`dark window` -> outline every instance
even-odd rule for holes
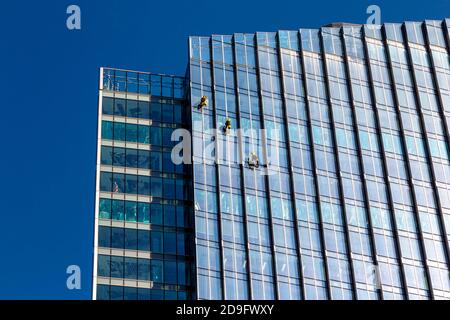
[[[131,287],[124,287],[124,300],[137,300],[137,288]]]
[[[138,166],[138,151],[135,149],[126,149],[126,166],[128,167],[137,168]]]
[[[113,163],[113,148],[108,146],[102,146],[101,149],[101,164],[106,165],[112,165]]]
[[[125,257],[124,266],[124,278],[129,279],[137,279],[137,258]]]
[[[175,226],[176,215],[175,214],[175,206],[171,205],[164,205],[164,225],[171,226]]]
[[[113,123],[114,131],[114,140],[123,141],[125,141],[126,140],[125,129],[126,128],[125,123],[115,122]]]
[[[114,164],[112,165],[125,167],[126,163],[126,149],[117,147],[114,147],[113,163]]]
[[[99,226],[98,242],[98,246],[101,247],[110,247],[111,241],[111,231],[109,227],[101,226]]]
[[[123,270],[123,262],[124,258],[122,257],[115,256],[111,256],[111,277],[116,278],[123,278],[124,273]]]
[[[138,150],[138,160],[137,160],[139,168],[148,169],[150,168],[150,151],[142,150]]]
[[[107,97],[103,97],[102,106],[102,113],[108,115],[112,115],[114,114],[113,107],[113,98]]]
[[[104,139],[113,140],[113,122],[107,121],[102,121],[102,138]]]
[[[162,205],[158,204],[151,204],[151,223],[154,224],[162,225],[162,216],[163,218],[162,209]]]
[[[113,182],[112,191],[114,192],[118,191],[116,192],[124,193],[126,189],[125,188],[125,175],[123,174],[113,173]]]
[[[112,190],[112,174],[107,172],[101,172],[100,177],[100,190],[102,191],[111,192]]]
[[[104,277],[110,277],[110,256],[106,255],[99,255],[98,258],[98,275]]]
[[[175,143],[171,141],[171,137],[173,130],[172,128],[163,128],[163,146],[169,147],[173,145]]]
[[[138,101],[134,100],[127,100],[127,116],[130,117],[139,118],[140,116],[139,114]]]
[[[108,285],[97,285],[97,300],[109,300],[110,298],[110,286]]]
[[[150,279],[150,260],[146,259],[138,259],[138,279],[140,280],[144,280],[149,281]]]
[[[165,152],[161,155],[163,155],[163,159],[162,164],[163,162],[163,171],[168,172],[173,172],[175,171],[175,167],[173,162],[171,158],[171,152]]]
[[[143,125],[138,125],[138,142],[140,143],[149,144],[150,142],[150,127]]]
[[[164,184],[164,190],[163,194],[164,198],[173,199],[175,198],[175,181],[174,179],[166,178],[163,180]]]
[[[138,188],[138,177],[135,175],[126,175],[126,187],[125,192],[131,194],[137,194]]]
[[[138,176],[138,193],[141,195],[147,195],[147,197],[150,193],[150,177],[142,176]]]
[[[151,263],[150,268],[151,268],[150,271],[151,281],[153,281],[157,283],[161,283],[163,280],[163,262],[159,260],[151,260],[150,263]]]
[[[123,300],[123,287],[121,286],[111,286],[110,289],[110,299],[113,300]]]
[[[162,121],[164,122],[173,123],[173,105],[171,104],[162,104]]]
[[[164,235],[164,253],[167,254],[176,254],[176,233],[172,232],[165,232]]]
[[[174,122],[180,124],[183,122],[182,119],[182,110],[183,110],[181,105],[177,104],[175,104],[174,107]]]
[[[138,140],[138,125],[134,124],[131,124],[127,123],[126,126],[126,141],[133,142],[137,142]]]
[[[138,288],[138,295],[137,299],[140,300],[150,300],[151,298],[150,289],[142,288]]]
[[[158,102],[152,102],[151,105],[151,119],[154,121],[161,121],[161,104]]]
[[[162,128],[153,126],[151,127],[150,128],[150,143],[154,145],[160,145],[162,144],[161,133],[161,129]]]
[[[125,116],[126,114],[126,101],[123,99],[115,99],[114,102],[114,114],[120,116]]]
[[[118,228],[114,227],[112,228],[111,229],[111,247],[113,248],[124,249],[124,228]]]
[[[149,251],[150,251],[150,231],[146,230],[138,230],[138,250]]]
[[[143,101],[139,101],[139,108],[140,118],[149,119],[150,117],[150,103],[148,102]]]
[[[176,284],[177,279],[177,273],[176,262],[174,261],[165,261],[164,264],[164,282],[170,284]]]
[[[153,177],[151,179],[151,190],[150,195],[154,197],[162,197],[162,180],[161,178]]]
[[[134,250],[138,249],[137,248],[137,229],[131,229],[125,228],[125,249]]]
[[[162,170],[162,156],[161,152],[153,152],[153,150],[150,154],[150,168],[151,170],[160,171]]]
[[[158,231],[152,231],[151,234],[151,242],[150,240],[151,246],[151,251],[154,253],[163,253],[163,233]]]

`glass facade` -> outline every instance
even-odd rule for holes
[[[449,20],[374,26],[342,25],[294,31],[203,37],[190,37],[189,88],[193,128],[193,146],[197,296],[202,299],[450,299],[449,257],[450,207],[449,125],[450,117]],[[260,165],[255,168],[246,160],[252,152],[257,155]],[[214,136],[215,154],[206,152],[212,132]],[[220,129],[228,118],[234,126],[228,133]],[[208,106],[197,108],[202,96],[208,97]]]
[[[194,299],[194,249],[191,180],[192,169],[186,164],[175,165],[171,159],[171,153],[175,142],[170,139],[173,131],[189,124],[185,98],[185,78],[111,69],[101,69],[101,76],[99,109],[96,206],[96,231],[94,281],[94,298],[107,300]]]
[[[369,25],[334,24],[317,29],[189,37],[189,63],[185,78],[103,69],[100,102],[97,177],[95,297],[99,299],[306,299],[387,299],[450,299],[450,19],[439,21],[407,22],[399,24]],[[190,133],[189,163],[174,165],[170,157],[175,142],[170,138],[173,129],[186,128]]]

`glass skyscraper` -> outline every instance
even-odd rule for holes
[[[409,22],[379,26],[336,23],[321,28],[189,38],[189,62],[186,77],[163,76],[102,68],[100,88],[94,269],[94,299],[450,299],[450,35],[450,18],[442,21]],[[179,143],[177,131],[191,133],[182,140],[184,164],[173,165],[174,145]]]

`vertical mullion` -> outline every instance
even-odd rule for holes
[[[293,203],[294,225],[295,236],[297,257],[297,263],[299,278],[299,282],[301,294],[302,299],[305,299],[304,279],[303,274],[301,259],[299,231],[298,222],[299,224],[297,207],[295,195],[295,189],[294,176],[292,164],[291,146],[289,133],[288,129],[288,125],[289,125],[286,107],[287,105],[286,101],[284,77],[284,71],[281,54],[281,49],[279,37],[279,31],[277,34],[277,47],[279,70],[279,76],[281,85],[280,87],[282,99],[285,132],[287,148],[288,164],[289,168],[288,168],[290,177],[291,197],[291,202]]]
[[[220,151],[219,139],[215,138],[214,142],[215,144],[215,168],[217,181],[216,188],[217,212],[218,234],[219,240],[220,262],[221,285],[222,299],[226,299],[225,290],[225,276],[223,260],[223,256],[224,252],[223,249],[222,226],[222,218],[220,202],[220,172],[219,168],[220,162],[219,156],[220,154],[219,149]],[[218,134],[217,125],[216,103],[215,86],[214,69],[213,44],[213,38],[209,36],[210,65],[211,79],[211,95],[212,105],[213,127],[215,132],[214,135],[216,138]]]
[[[341,210],[344,229],[348,263],[349,263],[351,284],[352,290],[352,295],[353,299],[357,299],[357,294],[356,281],[354,272],[354,268],[352,256],[352,252],[349,234],[348,221],[347,217],[343,185],[342,181],[341,168],[338,151],[338,147],[336,135],[336,131],[334,118],[332,110],[332,105],[330,95],[329,79],[328,72],[328,68],[326,62],[326,55],[324,51],[324,42],[322,34],[322,30],[320,30],[319,34],[322,63],[322,67],[324,74],[325,81],[324,81],[327,100],[328,113],[331,131],[332,131],[333,149],[336,162],[336,175],[338,180],[339,188],[339,193],[341,206]]]
[[[393,200],[394,196],[392,190],[390,180],[388,174],[388,169],[384,144],[382,142],[382,132],[380,123],[381,123],[380,117],[376,103],[375,91],[370,59],[368,52],[367,39],[365,35],[365,30],[363,34],[364,53],[367,60],[366,68],[368,76],[368,82],[370,85],[369,89],[370,91],[374,115],[377,134],[380,140],[379,145],[381,152],[380,156],[383,164],[384,179],[387,190],[388,201],[388,205],[391,213],[390,218],[392,222],[394,239],[396,251],[400,268],[402,288],[403,290],[405,299],[409,299],[408,289],[405,272],[401,252],[397,222],[395,218],[395,206]]]
[[[269,183],[268,170],[267,139],[265,129],[265,124],[263,104],[262,93],[262,88],[261,71],[259,61],[259,47],[257,39],[257,35],[256,33],[254,38],[255,58],[255,62],[257,75],[258,89],[259,110],[260,114],[261,129],[261,142],[263,151],[263,155],[265,158],[265,165],[262,169],[265,175],[266,196],[268,211],[268,216],[270,232],[270,236],[272,260],[273,277],[274,293],[275,300],[279,300],[278,287],[278,278],[276,266],[276,254],[274,240],[273,222],[272,213],[271,200],[271,195]]]
[[[439,218],[439,227],[445,250],[444,254],[447,262],[447,270],[450,270],[448,238],[445,231],[443,210],[442,209],[440,195],[438,191],[435,172],[433,164],[433,158],[431,155],[431,149],[429,144],[428,131],[426,127],[423,111],[422,102],[420,98],[419,88],[417,82],[415,65],[412,58],[412,55],[407,32],[403,24],[403,31],[405,48],[407,53],[407,59],[411,72],[412,84],[416,99],[416,110],[419,117],[421,130],[424,137],[424,144],[426,152],[427,166],[429,167],[431,175],[433,181],[430,181],[433,187],[433,191],[435,195],[435,199],[437,215]],[[438,87],[437,86],[437,80],[435,77],[434,68],[430,67],[433,71],[432,72],[433,81],[435,92],[440,96]],[[425,46],[427,54],[430,56],[430,60],[432,60],[432,55],[430,51],[429,46]],[[438,104],[441,105],[441,101],[438,97]]]
[[[354,98],[352,84],[352,79],[350,71],[348,52],[343,29],[341,31],[341,42],[343,50],[343,57],[345,68],[350,107],[352,115],[352,122],[356,138],[355,141],[359,162],[360,177],[363,185],[364,201],[368,225],[368,229],[373,261],[376,268],[379,268],[377,252],[375,244],[374,231],[372,221],[372,217],[370,213],[371,208],[370,207],[369,193],[366,178],[366,171],[363,159],[362,147],[360,143],[359,128],[356,116],[356,107],[354,103]],[[383,292],[381,279],[377,279],[380,288],[377,288],[377,292],[378,298],[383,300]],[[364,42],[363,38],[361,37],[362,42]]]
[[[244,172],[245,168],[243,161],[242,152],[242,137],[240,129],[238,132],[238,140],[239,154],[238,156],[240,169],[241,183],[241,191],[243,207],[243,223],[245,232],[244,233],[246,256],[247,285],[248,289],[248,295],[249,301],[253,299],[251,280],[250,256],[249,251],[248,231],[247,224],[247,207],[245,185],[245,176]],[[240,98],[238,84],[238,73],[236,60],[235,39],[235,35],[232,38],[233,62],[234,82],[235,90],[236,112],[236,128],[241,129],[240,120]]]
[[[393,66],[386,33],[386,31],[383,27],[384,35],[383,40],[386,53],[386,61],[389,71],[389,75],[391,82],[391,87],[393,98],[394,109],[398,119],[399,131],[399,135],[404,153],[403,156],[405,160],[405,165],[407,173],[408,184],[411,191],[411,195],[414,217],[415,222],[418,231],[417,236],[419,240],[419,245],[423,264],[427,281],[430,297],[434,300],[434,295],[432,287],[431,278],[429,271],[428,263],[420,220],[418,206],[415,191],[415,186],[413,182],[409,155],[405,139],[402,117],[397,92],[397,87],[393,71]]]
[[[300,29],[298,33],[299,49],[299,54],[302,71],[302,79],[305,96],[305,105],[307,118],[308,128],[308,132],[311,150],[311,162],[313,171],[317,205],[318,211],[319,229],[321,240],[321,245],[324,268],[325,273],[326,287],[328,299],[331,299],[332,296],[331,291],[331,287],[329,271],[328,264],[328,259],[325,247],[325,240],[321,206],[320,195],[319,182],[317,176],[317,166],[315,160],[315,149],[313,141],[312,119],[311,115],[309,99],[308,96],[306,71],[304,59],[304,51],[302,45],[302,39]]]

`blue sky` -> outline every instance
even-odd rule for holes
[[[163,73],[184,74],[187,61],[187,35],[229,34],[235,32],[273,31],[280,29],[314,28],[332,22],[340,21],[363,23],[367,20],[366,8],[371,4],[380,5],[382,22],[400,22],[406,20],[441,19],[450,16],[450,0],[406,1],[303,1],[187,0],[183,1],[105,0],[55,0],[29,1],[3,1],[0,8],[0,97],[1,101],[0,132],[1,142],[0,171],[0,299],[89,299],[91,290],[94,196],[98,70],[100,66],[107,66]],[[82,290],[67,290],[65,267],[73,264],[81,266]],[[66,9],[71,3],[81,7],[81,31],[69,31],[66,27]]]

